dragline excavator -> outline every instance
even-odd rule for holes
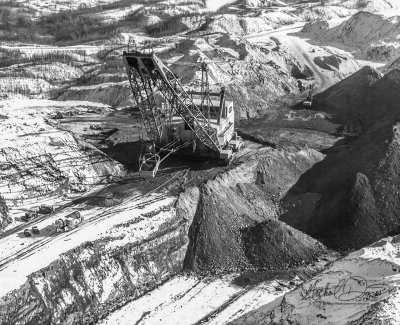
[[[220,93],[211,93],[209,89],[207,64],[203,62],[199,63],[202,73],[201,88],[200,92],[186,91],[175,74],[152,52],[130,51],[132,52],[123,52],[123,60],[126,68],[134,99],[140,111],[144,127],[150,142],[143,147],[139,160],[139,170],[142,174],[154,177],[158,171],[160,163],[171,154],[179,150],[189,151],[196,155],[221,161],[228,164],[244,143],[234,130],[234,116],[233,103],[225,100],[225,90],[223,86]],[[210,98],[218,96],[220,100],[214,100]]]

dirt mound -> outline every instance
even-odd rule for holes
[[[334,71],[338,69],[342,60],[339,57],[335,56],[331,55],[333,56],[317,57],[314,60],[314,61],[317,65],[323,69]]]
[[[349,0],[345,1],[342,1],[341,5],[348,8],[356,9],[364,11],[373,12],[380,12],[386,10],[392,10],[400,7],[398,0]]]
[[[393,59],[399,55],[398,47],[399,43],[397,37],[399,33],[400,25],[397,17],[387,17],[369,12],[364,11],[360,11],[338,26],[327,28],[328,23],[319,21],[310,23],[303,28],[302,32],[321,42],[332,42],[341,43],[347,46],[356,47],[359,49],[359,53],[355,53],[361,57],[378,60],[384,60]]]
[[[377,71],[369,66],[366,66],[361,69],[347,78],[336,84],[314,97],[315,105],[327,112],[334,114],[334,119],[342,123],[346,123],[350,120],[364,120],[368,114],[366,111],[370,110],[369,106],[364,103],[367,96],[376,82],[381,79],[382,75]]]
[[[398,121],[398,106],[400,86],[400,71],[394,70],[383,77],[372,68],[363,68],[361,71],[316,96],[317,109],[331,114],[332,118],[346,126],[358,121],[361,126],[360,132],[337,142],[335,146],[326,151],[327,157],[304,174],[282,201],[284,213],[280,216],[282,220],[320,240],[331,247],[341,249],[358,248],[368,244],[388,234],[400,231],[400,223],[397,218],[400,210],[400,200],[395,189],[400,185],[400,178],[397,171],[400,163],[400,125]]]
[[[183,41],[172,55],[180,54],[182,56],[172,64],[172,69],[189,88],[199,88],[200,84],[201,73],[196,69],[188,69],[187,63],[206,61],[208,65],[211,87],[214,87],[214,91],[218,91],[221,84],[226,86],[228,99],[235,101],[236,118],[248,118],[262,115],[267,111],[279,110],[282,97],[299,95],[305,88],[309,82],[308,78],[312,77],[314,73],[310,66],[310,62],[296,46],[292,47],[282,44],[279,39],[272,37],[261,45],[254,44],[238,36],[231,34],[218,33],[210,35],[205,38],[195,38]],[[329,77],[335,81],[354,71],[358,66],[352,58],[342,58],[330,57],[328,52],[321,50],[320,54],[325,54],[327,62],[335,68],[335,74]]]
[[[236,271],[246,269],[285,269],[297,266],[305,262],[310,262],[325,250],[323,246],[308,236],[296,230],[277,219],[278,211],[276,202],[290,187],[303,172],[318,160],[316,152],[312,150],[305,152],[301,151],[283,152],[276,150],[265,150],[253,155],[250,161],[245,162],[232,170],[223,174],[207,182],[201,186],[196,210],[189,234],[190,241],[185,261],[185,268],[199,272],[215,272]]]
[[[202,26],[202,30],[206,30],[210,32],[214,32],[233,33],[237,35],[243,35],[256,33],[270,30],[299,21],[298,17],[289,13],[277,11],[278,12],[266,12],[254,14],[249,13],[237,14],[227,14],[215,16],[210,19]]]
[[[119,82],[111,82],[98,84],[87,86],[71,87],[56,98],[56,100],[65,101],[71,100],[84,101],[88,101],[100,103],[109,105],[115,107],[122,107],[132,105],[133,101],[131,94],[131,90],[127,81],[123,81]]]
[[[384,66],[383,70],[384,72],[388,72],[392,70],[399,69],[400,69],[400,57],[398,57],[390,62],[385,66]]]
[[[312,21],[324,19],[325,20],[336,19],[350,16],[356,12],[356,10],[349,9],[338,6],[333,6],[327,5],[325,6],[315,6],[300,10],[302,11],[297,14],[304,20],[307,21]]]
[[[301,232],[278,220],[270,219],[243,230],[242,233],[243,248],[246,256],[252,265],[258,268],[263,268],[271,270],[286,269],[298,266],[304,263],[308,263],[314,260],[326,250],[322,244]]]
[[[325,31],[329,29],[330,27],[329,23],[325,20],[317,20],[319,21],[314,21],[306,23],[300,32],[305,33],[312,35],[316,35],[320,33],[321,31]]]

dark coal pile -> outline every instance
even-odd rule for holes
[[[276,269],[286,269],[298,266],[305,263],[308,263],[316,259],[325,251],[325,247],[320,243],[309,236],[297,230],[278,220],[271,219],[242,230],[242,237],[243,245],[246,256],[251,263],[258,268],[273,270]]]
[[[326,158],[314,166],[303,175],[282,201],[283,213],[280,219],[318,239],[330,247],[343,250],[359,248],[383,237],[400,231],[400,221],[398,217],[400,210],[399,188],[400,184],[400,129],[398,104],[400,100],[400,70],[394,70],[383,77],[372,68],[365,68],[315,97],[316,109],[332,114],[332,119],[343,124],[349,132],[343,132],[344,138],[336,143],[333,147],[326,151]],[[351,128],[358,124],[357,133]]]
[[[278,270],[287,269],[316,260],[318,256],[325,252],[325,248],[319,242],[278,220],[278,208],[277,203],[281,193],[286,191],[307,168],[311,167],[317,159],[311,152],[280,152],[276,150],[271,150],[259,153],[251,160],[230,171],[207,182],[200,187],[200,193],[196,212],[189,233],[190,241],[185,260],[185,268],[201,273],[214,273],[257,269]],[[269,178],[268,174],[277,176]]]

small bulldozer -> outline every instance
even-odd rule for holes
[[[43,205],[35,207],[29,209],[25,214],[25,215],[21,217],[21,220],[25,222],[38,218],[39,214],[42,215],[46,214],[50,214],[54,212],[54,210],[55,210],[53,206],[46,205]]]

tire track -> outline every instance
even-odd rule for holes
[[[76,228],[71,230],[66,233],[59,234],[54,232],[45,236],[41,239],[37,239],[32,243],[13,254],[5,258],[0,261],[0,271],[4,270],[14,261],[24,259],[32,255],[45,246],[55,241],[60,241],[68,238],[81,231],[85,230],[89,227],[100,223],[113,215],[126,211],[137,209],[142,209],[149,205],[159,202],[168,197],[168,194],[164,193],[159,195],[156,198],[149,196],[165,187],[170,183],[174,181],[182,175],[186,171],[179,171],[174,175],[158,186],[150,190],[146,193],[127,198],[120,203],[119,206],[125,204],[132,200],[138,200],[138,203],[129,207],[116,207],[114,206],[106,209],[95,216],[87,220],[85,220]],[[55,215],[51,214],[36,219],[12,229],[0,242],[0,245],[7,241],[7,237],[44,220]],[[92,197],[93,195],[77,199],[58,209],[58,212],[67,207],[73,206],[74,202],[83,200]],[[95,196],[102,192],[105,189],[101,189]]]
[[[239,299],[251,290],[255,288],[257,286],[255,285],[251,285],[242,290],[234,295],[227,301],[221,305],[216,309],[210,313],[194,324],[195,325],[203,325],[208,323],[217,316],[224,310],[230,306]]]

